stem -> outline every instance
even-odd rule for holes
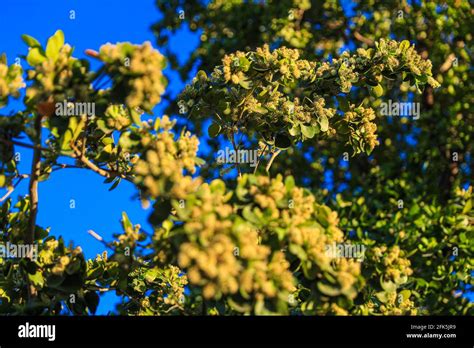
[[[81,152],[74,144],[70,144],[74,152],[73,158],[77,159],[87,167],[96,173],[104,177],[109,178],[118,176],[130,182],[133,182],[133,179],[128,176],[121,174],[116,171],[111,171],[101,168],[92,162],[83,154]],[[69,165],[65,165],[60,168],[75,168]]]
[[[34,124],[34,128],[37,136],[36,143],[33,148],[34,148],[33,158],[30,177],[29,186],[30,208],[30,212],[28,224],[28,228],[26,232],[25,239],[25,244],[32,244],[34,240],[34,236],[36,227],[36,223],[38,208],[38,180],[40,175],[41,163],[41,122],[42,116],[38,115],[35,120]]]
[[[31,171],[29,185],[30,211],[27,230],[25,236],[25,244],[33,245],[36,227],[36,222],[38,210],[38,183],[40,174],[41,166],[41,128],[42,115],[37,115],[34,121],[34,128],[36,132],[36,144],[35,142],[33,157]],[[28,288],[28,294],[30,299],[37,296],[37,289],[29,281]],[[32,254],[27,256],[31,259]],[[30,249],[32,253],[33,248]]]
[[[20,175],[19,176],[17,182],[12,186],[9,188],[8,189],[7,193],[2,197],[0,198],[0,202],[2,202],[6,200],[16,188],[23,179],[28,177],[28,175],[26,174],[22,174]]]
[[[76,158],[79,160],[90,169],[95,172],[104,177],[109,178],[114,174],[112,173],[99,167],[93,163],[83,154],[81,152],[77,147],[72,144],[71,143],[71,147],[74,151],[74,158]]]
[[[41,144],[30,144],[14,140],[9,140],[1,138],[0,137],[0,142],[9,145],[15,145],[31,149],[45,151],[54,152],[54,150],[50,148],[46,148],[41,146]]]
[[[266,169],[267,173],[268,173],[272,164],[274,160],[279,154],[279,153],[283,150],[279,149],[277,151],[272,154],[272,156],[269,161],[266,167]]]
[[[260,155],[255,168],[253,174],[256,174],[258,168],[262,158],[263,157],[268,146],[269,145],[265,144],[265,148],[263,150],[261,155]]]
[[[373,46],[374,42],[373,40],[364,36],[360,33],[357,31],[355,31],[354,34],[354,38],[361,42],[362,42],[368,45],[369,46]]]
[[[234,133],[232,132],[231,140],[236,156],[237,159],[238,157],[238,152],[236,144],[235,145]],[[240,165],[237,160],[236,168],[237,167],[239,177],[241,177],[242,176],[240,168]]]

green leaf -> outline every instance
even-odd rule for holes
[[[6,178],[5,175],[1,174],[0,175],[0,187],[3,187],[4,186],[6,182]]]
[[[373,86],[374,87],[378,85],[378,82],[376,80],[369,78],[368,79],[367,77],[366,82],[369,86]]]
[[[243,210],[242,212],[242,216],[248,221],[256,225],[258,225],[260,224],[260,220],[256,214],[252,211],[252,207],[250,205],[246,205]]]
[[[196,157],[194,161],[196,162],[194,163],[198,166],[201,166],[205,164],[206,162],[205,160],[199,157]]]
[[[239,65],[245,73],[246,72],[249,70],[250,65],[250,61],[244,56],[239,58]]]
[[[372,96],[377,98],[381,97],[384,93],[384,91],[383,87],[379,84],[376,84],[378,85],[370,89],[370,92]]]
[[[61,30],[57,30],[54,35],[49,38],[47,43],[46,50],[46,56],[54,61],[56,61],[59,56],[60,49],[61,49],[64,44],[64,34]]]
[[[407,40],[403,40],[400,44],[399,49],[400,47],[401,52],[405,52],[410,46],[410,42]]]
[[[317,285],[318,290],[322,293],[328,296],[336,296],[340,295],[341,292],[340,289],[327,284],[321,283],[323,282],[318,282]]]
[[[159,271],[156,269],[149,269],[148,271],[147,269],[145,276],[145,280],[150,283],[152,283],[159,275]]]
[[[65,151],[71,150],[70,143],[73,138],[74,132],[77,126],[77,119],[76,117],[72,117],[69,119],[69,123],[68,127],[61,137],[60,141],[62,150]]]
[[[285,179],[285,187],[288,192],[290,192],[295,186],[295,180],[293,176],[287,176]]]
[[[81,118],[79,122],[75,127],[73,133],[72,141],[74,141],[78,138],[85,126],[86,122],[85,118]],[[72,119],[75,117],[71,118]]]
[[[350,110],[350,106],[347,97],[343,97],[339,96],[337,98],[339,105],[340,110],[344,112],[348,112]]]
[[[138,125],[141,124],[142,120],[141,119],[141,113],[139,112],[134,108],[130,108],[129,111],[131,117],[133,122]]]
[[[115,181],[108,190],[108,191],[112,191],[113,190],[120,184],[121,180],[121,178],[119,178],[116,180]]]
[[[400,295],[402,295],[404,300],[405,300],[409,299],[411,295],[411,291],[406,289],[407,290],[402,290],[400,293]]]
[[[268,111],[265,107],[259,106],[253,108],[254,111],[260,114],[264,114],[268,113]]]
[[[32,48],[36,47],[41,48],[41,45],[38,40],[37,40],[31,36],[24,34],[21,36],[23,41],[30,47]]]
[[[133,226],[131,222],[128,217],[128,216],[126,212],[122,212],[122,225],[125,232],[128,232],[133,230]]]
[[[0,298],[7,299],[8,301],[8,303],[11,299],[8,295],[6,291],[4,289],[0,288]]]
[[[221,126],[220,125],[216,123],[213,123],[209,126],[208,131],[208,135],[212,138],[214,138],[218,136],[221,130]]]
[[[321,129],[322,132],[326,132],[327,131],[329,127],[329,123],[327,118],[326,115],[321,115],[319,122]]]
[[[28,274],[28,278],[30,281],[34,286],[43,287],[44,285],[44,279],[42,273],[39,271],[38,271],[34,274]]]
[[[84,298],[87,305],[87,306],[93,315],[96,311],[99,303],[100,298],[99,297],[95,291],[89,291],[85,293]]]
[[[245,79],[240,79],[239,81],[239,85],[245,89],[249,89],[251,88],[251,84],[249,80]]]
[[[389,302],[388,301],[387,293],[383,291],[379,292],[378,291],[375,295],[378,300],[383,303]]]
[[[292,143],[290,139],[290,138],[285,135],[281,134],[277,134],[275,138],[275,146],[281,149],[286,149],[290,147]]]
[[[381,286],[385,291],[390,292],[396,291],[396,287],[397,288],[395,283],[391,281],[384,281],[381,276],[380,283]]]
[[[295,124],[288,130],[290,135],[295,137],[296,136],[300,135],[301,133],[301,128],[296,124]]]
[[[307,255],[305,251],[301,246],[297,244],[291,243],[289,246],[289,251],[296,256],[302,261],[304,261],[307,259]]]
[[[68,264],[65,271],[66,271],[67,274],[71,275],[77,273],[81,268],[81,261],[78,259],[76,259],[76,260]]]
[[[472,208],[472,199],[469,199],[466,203],[466,204],[463,209],[462,213],[465,214],[467,214]]]
[[[153,225],[157,226],[167,219],[171,213],[172,207],[170,200],[166,200],[162,201],[158,201],[154,203],[153,208],[154,208],[153,213],[149,216],[148,221]]]
[[[30,49],[28,54],[27,57],[27,61],[30,66],[35,66],[40,64],[46,60],[46,58],[41,52],[39,48],[35,47],[35,48]]]
[[[316,133],[317,129],[315,126],[309,126],[301,125],[301,131],[302,133],[305,137],[310,139],[314,137]]]

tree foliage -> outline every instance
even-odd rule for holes
[[[138,45],[127,43],[108,44],[86,53],[101,66],[91,71],[89,60],[75,58],[60,29],[44,45],[29,35],[22,36],[28,47],[26,71],[2,58],[0,62],[0,107],[23,95],[22,109],[0,117],[0,186],[7,189],[0,210],[0,237],[2,243],[38,245],[37,258],[0,258],[0,312],[11,314],[95,314],[101,293],[114,292],[123,299],[116,312],[126,315],[208,314],[405,315],[428,314],[472,314],[472,303],[464,296],[471,291],[474,220],[472,189],[472,136],[473,132],[471,60],[472,46],[472,12],[467,1],[448,1],[444,7],[433,2],[390,2],[356,1],[349,12],[337,1],[292,1],[266,2],[177,0],[156,2],[164,18],[153,26],[165,57],[148,42]],[[35,224],[39,205],[36,187],[55,171],[69,167],[85,168],[103,176],[113,190],[124,180],[134,183],[143,205],[152,207],[148,228],[132,223],[124,211],[121,218],[122,230],[110,242],[93,233],[108,249],[94,259],[86,260],[80,247],[65,246],[59,233]],[[200,140],[216,149],[230,142],[235,150],[258,147],[258,162],[252,170],[238,164],[232,167],[236,175],[219,177],[214,151],[197,157]],[[168,109],[180,120],[187,116],[186,130],[165,114],[146,121],[166,90],[165,55],[185,80],[194,66],[200,70]],[[172,50],[172,33],[184,26],[200,33],[200,44],[184,65],[179,66]],[[421,103],[421,119],[383,117],[380,113],[380,104],[388,100]],[[34,154],[31,173],[19,173],[14,156],[17,146],[30,147]],[[328,251],[341,246],[364,247],[362,258],[344,257]],[[72,108],[82,103],[95,105],[94,114],[73,111],[68,115],[57,107],[62,103]],[[14,201],[10,196],[19,181],[29,179],[29,194]],[[202,131],[203,122],[212,120],[207,133]],[[331,186],[324,179],[331,174]]]

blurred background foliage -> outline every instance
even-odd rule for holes
[[[358,47],[371,48],[378,39],[410,40],[422,57],[431,59],[433,76],[442,85],[437,90],[427,87],[420,96],[407,83],[388,81],[383,98],[372,98],[366,89],[353,88],[349,97],[352,101],[365,99],[377,111],[382,100],[420,102],[421,117],[417,120],[378,115],[376,123],[379,143],[370,156],[362,155],[349,158],[345,153],[350,151],[343,144],[315,138],[288,150],[275,159],[270,171],[287,175],[293,175],[298,183],[309,188],[320,198],[340,214],[342,227],[353,241],[364,243],[374,239],[391,245],[396,244],[408,252],[414,265],[414,285],[428,301],[429,313],[466,313],[466,304],[462,305],[462,293],[471,292],[473,230],[472,211],[459,205],[459,190],[468,188],[472,183],[474,165],[472,156],[474,127],[473,99],[472,44],[473,10],[468,1],[281,1],[236,1],[157,1],[157,7],[166,15],[153,27],[157,36],[157,43],[164,46],[173,68],[186,80],[192,71],[198,68],[210,73],[225,55],[239,50],[246,52],[267,43],[273,48],[285,46],[299,49],[301,59],[318,60],[338,56],[343,50]],[[174,58],[172,35],[184,26],[200,35],[200,44],[183,65]],[[464,257],[449,257],[454,247],[460,248]],[[195,127],[197,133],[202,129],[200,121]],[[221,146],[215,141],[209,141],[210,146]],[[171,108],[177,113],[177,104]]]

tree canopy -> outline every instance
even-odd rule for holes
[[[27,69],[0,59],[0,108],[23,96],[21,109],[0,117],[0,187],[6,188],[0,209],[0,242],[13,245],[36,244],[37,255],[24,258],[0,258],[0,314],[95,314],[102,293],[114,292],[123,299],[115,312],[125,315],[236,315],[244,314],[375,315],[472,314],[472,281],[474,217],[472,189],[472,138],[474,131],[472,69],[472,41],[473,11],[467,1],[382,2],[356,1],[351,5],[338,1],[222,1],[173,0],[156,2],[163,18],[153,25],[159,50],[150,43],[109,43],[86,52],[90,59],[74,59],[73,50],[60,29],[43,44],[25,34]],[[38,185],[59,170],[70,167],[85,168],[103,177],[111,189],[120,189],[121,180],[132,182],[143,206],[152,206],[148,227],[133,223],[123,211],[121,219],[123,231],[111,240],[103,240],[99,231],[90,233],[104,244],[104,253],[87,260],[79,246],[65,245],[60,233],[37,225]],[[185,63],[180,65],[173,49],[173,34],[185,27],[200,36],[200,44]],[[176,99],[166,92],[167,80],[164,70],[168,62],[188,84]],[[238,156],[240,151],[257,151],[253,167],[234,159],[223,164],[216,161],[216,152],[227,147]],[[14,156],[16,147],[28,147],[33,153],[31,172],[20,173]],[[29,194],[12,200],[12,193],[20,181],[29,180]],[[420,107],[418,116],[395,113],[390,105]],[[168,115],[155,115],[153,109],[165,99]],[[91,69],[90,60],[100,62],[98,69]],[[197,155],[204,142],[206,151]]]

